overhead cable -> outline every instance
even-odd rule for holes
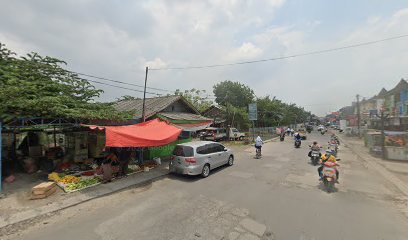
[[[145,91],[129,88],[123,87],[115,85],[102,82],[88,79],[84,79],[90,82],[92,82],[105,85],[118,88],[124,89],[137,92],[143,93]],[[158,95],[156,96],[160,96],[163,95],[158,93],[148,92],[146,91],[147,94]]]
[[[148,69],[154,71],[165,70],[182,70],[195,69],[212,68],[230,66],[238,65],[249,64],[264,62],[280,60],[292,58],[305,56],[337,51],[345,49],[354,48],[362,46],[370,45],[382,42],[408,37],[408,33],[404,35],[401,35],[382,39],[354,44],[340,47],[321,50],[291,55],[279,57],[264,59],[249,61],[231,63],[219,64],[206,65],[198,66],[174,67],[160,68],[150,68]]]
[[[130,83],[128,83],[116,80],[103,77],[96,76],[82,73],[77,72],[73,72],[73,73],[84,76],[98,79],[108,81],[115,82],[117,83],[124,84],[132,86],[140,87],[144,88],[144,86]],[[149,87],[147,87],[145,88],[155,90],[169,92],[175,92],[170,90],[165,89]]]

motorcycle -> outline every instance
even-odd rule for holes
[[[256,148],[256,154],[255,158],[258,159],[260,159],[262,157],[261,152],[261,148]]]
[[[285,136],[286,135],[282,134],[280,136],[280,141],[284,141]]]
[[[337,157],[338,149],[338,144],[334,142],[329,142],[328,150],[330,150],[335,157]]]
[[[315,151],[313,149],[310,156],[311,162],[314,166],[318,165],[320,158],[320,153],[319,151]]]
[[[323,166],[322,172],[323,182],[325,188],[328,193],[336,191],[335,190],[335,184],[337,179],[336,176],[336,170],[337,172],[336,166],[338,166],[338,164],[330,162],[325,162]]]
[[[301,144],[301,140],[296,139],[294,144],[295,148],[300,148]]]

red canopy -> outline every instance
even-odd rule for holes
[[[166,145],[176,140],[180,134],[182,130],[174,126],[168,124],[158,119],[154,119],[143,123],[133,125],[125,126],[105,126],[106,134],[106,147],[144,147],[161,146]]]

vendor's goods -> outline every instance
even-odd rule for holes
[[[84,179],[76,183],[70,183],[65,186],[65,189],[68,191],[72,191],[85,188],[89,186],[90,186],[94,185],[100,182],[99,178],[95,178],[97,177],[94,178]]]
[[[61,178],[58,173],[54,172],[53,172],[49,174],[48,175],[48,180],[52,181],[56,181],[56,182],[60,180]]]
[[[87,172],[82,172],[81,175],[84,176],[92,176],[96,173],[93,171],[85,171]]]
[[[73,175],[69,175],[65,176],[61,179],[59,181],[60,183],[65,184],[74,183],[78,183],[81,179],[79,177],[71,176]]]

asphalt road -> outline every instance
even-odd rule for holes
[[[215,171],[206,179],[173,175],[144,188],[131,190],[96,200],[65,211],[42,222],[13,237],[13,239],[57,239],[61,240],[84,239],[235,239],[293,239],[297,240],[328,239],[388,239],[397,240],[408,239],[408,220],[401,212],[406,200],[396,188],[377,173],[366,168],[363,161],[359,159],[345,146],[340,146],[340,181],[337,192],[328,194],[322,190],[318,181],[316,167],[310,165],[307,157],[308,145],[314,138],[321,143],[327,142],[329,137],[311,133],[300,149],[294,149],[292,140],[286,138],[284,142],[270,142],[263,147],[263,159],[254,159],[254,150],[237,151],[234,166],[221,168]]]

